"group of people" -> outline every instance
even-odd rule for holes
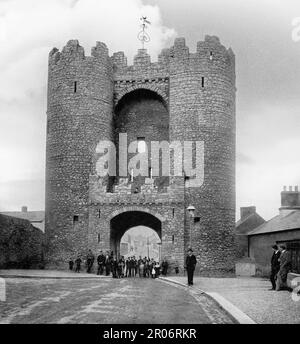
[[[135,277],[137,276],[146,278],[147,277],[157,278],[161,274],[166,277],[168,271],[169,265],[166,259],[163,260],[161,264],[152,258],[147,257],[136,259],[136,256],[126,257],[122,256],[118,259],[112,252],[110,253],[107,251],[105,255],[101,250],[97,258],[97,275],[104,275],[108,276],[112,274],[113,278]],[[273,253],[271,260],[271,272],[270,279],[272,286],[271,290],[279,291],[280,290],[287,289],[287,276],[291,268],[291,254],[284,243],[278,246],[276,245],[272,245]],[[191,248],[189,248],[185,263],[189,286],[193,285],[193,277],[195,268],[197,261]],[[86,263],[87,273],[91,273],[96,258],[90,249],[86,258]],[[74,262],[71,258],[69,262],[69,269],[73,270],[75,263],[75,272],[80,272],[81,268],[82,260],[79,255]],[[175,268],[176,275],[179,271],[177,265]]]
[[[136,277],[136,276],[143,277],[150,277],[155,278],[162,274],[166,277],[169,265],[166,259],[165,259],[160,263],[152,258],[146,257],[142,258],[141,256],[137,260],[135,256],[131,256],[126,258],[122,255],[119,259],[112,253],[114,252],[109,253],[108,250],[105,254],[101,251],[96,260],[97,262],[97,275],[101,275],[105,274],[107,276],[112,275],[113,278]],[[86,272],[91,274],[95,260],[95,257],[91,250],[89,250],[86,259]],[[75,272],[79,273],[81,270],[82,260],[79,255],[74,262],[71,258],[69,264],[69,269],[73,270],[75,264]]]
[[[272,245],[273,253],[271,260],[271,272],[270,279],[272,286],[271,290],[275,290],[277,291],[287,289],[287,277],[288,273],[291,269],[292,262],[291,259],[291,253],[287,249],[286,244],[278,245]]]

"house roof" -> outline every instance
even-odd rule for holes
[[[248,235],[255,235],[259,234],[275,232],[292,230],[296,229],[300,229],[300,210],[296,210],[286,214],[280,214],[276,216],[270,220],[251,231],[246,234]]]
[[[29,211],[25,212],[17,211],[10,211],[6,212],[1,212],[1,214],[13,217],[29,220],[31,222],[43,222],[45,218],[45,211]]]
[[[242,219],[241,217],[241,219],[237,221],[235,227],[237,228],[242,224],[246,222],[252,218],[258,218],[262,220],[263,221],[265,221],[260,215],[255,212],[253,213],[252,213]]]

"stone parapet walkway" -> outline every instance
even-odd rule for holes
[[[300,324],[300,300],[295,302],[292,298],[292,293],[288,291],[281,291],[277,292],[268,290],[270,287],[270,283],[267,279],[259,278],[216,278],[194,277],[194,287],[202,290],[208,293],[216,293],[220,295],[252,319],[259,324]],[[185,284],[187,277],[170,276],[169,279]]]

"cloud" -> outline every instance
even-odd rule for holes
[[[175,36],[175,31],[162,25],[159,8],[155,6],[144,6],[140,0],[125,1],[121,0],[100,1],[96,0],[79,0],[75,2],[70,0],[28,0],[24,1],[12,0],[0,4],[0,27],[2,32],[0,42],[1,57],[0,64],[1,79],[5,81],[1,83],[0,94],[1,99],[13,99],[19,97],[27,100],[28,91],[40,95],[44,95],[47,72],[47,61],[48,53],[53,46],[61,49],[69,39],[76,38],[85,49],[88,56],[92,46],[96,45],[96,41],[104,41],[110,49],[111,55],[114,51],[124,50],[131,60],[141,43],[137,39],[137,34],[140,29],[139,17],[143,14],[151,18],[151,25],[148,29],[152,39],[148,46],[154,59],[168,41]]]
[[[160,11],[158,5],[144,5],[141,0],[111,0],[107,1],[103,0],[12,0],[8,1],[0,1],[0,73],[1,77],[0,92],[0,181],[3,190],[5,182],[9,184],[0,195],[1,205],[10,209],[17,203],[12,200],[18,192],[20,198],[23,191],[29,202],[24,199],[23,203],[30,203],[30,185],[34,184],[33,180],[43,180],[45,165],[45,142],[47,78],[48,53],[54,46],[60,49],[71,39],[77,39],[84,48],[86,55],[90,55],[91,48],[96,45],[96,41],[102,41],[107,44],[111,55],[116,51],[124,50],[130,62],[141,45],[136,36],[140,29],[140,17],[145,14],[151,21],[149,32],[151,39],[147,46],[153,60],[156,60],[161,49],[170,44],[176,34],[174,29],[166,27],[162,23]],[[36,199],[41,200],[44,190],[41,190],[39,198],[32,190],[32,197],[36,206]],[[18,187],[12,188],[14,182]],[[44,208],[42,203],[38,208]],[[21,188],[20,183],[25,184]]]

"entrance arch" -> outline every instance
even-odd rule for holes
[[[127,230],[134,227],[141,226],[149,227],[155,231],[162,241],[162,222],[159,218],[148,212],[140,210],[132,210],[120,213],[111,218],[110,223],[110,243],[111,251],[118,257],[120,253],[120,245],[121,239]]]
[[[127,230],[122,237],[120,243],[120,256],[124,256],[126,258],[133,256],[142,258],[147,257],[156,261],[161,261],[161,240],[156,231],[149,227],[141,226],[136,226],[138,227],[133,227]]]

